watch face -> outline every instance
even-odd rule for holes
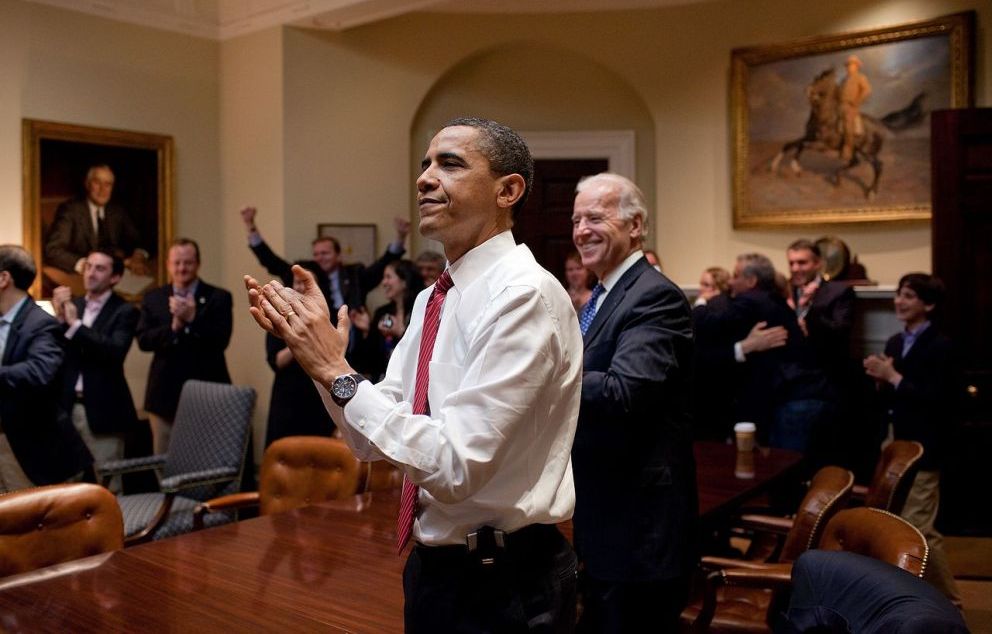
[[[357,380],[351,375],[344,375],[346,376],[337,377],[332,384],[332,394],[340,399],[349,399],[357,392]]]

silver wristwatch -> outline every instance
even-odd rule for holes
[[[356,373],[340,375],[334,379],[329,387],[330,394],[335,403],[342,407],[346,405],[357,392],[359,383],[367,380],[366,376]]]

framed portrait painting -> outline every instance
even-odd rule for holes
[[[82,261],[88,252],[97,248],[109,251],[124,261],[125,271],[115,290],[136,302],[146,290],[166,282],[164,254],[172,238],[173,140],[170,136],[26,119],[22,123],[24,196],[23,217],[24,245],[34,255],[39,274],[31,293],[38,299],[50,297],[53,289],[61,285],[70,287],[74,295],[83,295]]]
[[[378,259],[376,252],[376,236],[377,226],[373,224],[334,224],[320,223],[318,227],[318,237],[333,237],[340,243],[342,262],[349,264],[354,263],[371,264]]]
[[[811,38],[785,44],[736,49],[732,52],[731,109],[733,132],[733,175],[734,227],[746,227],[845,222],[927,220],[930,216],[930,111],[970,106],[972,98],[975,13],[967,12],[927,21],[861,32]]]

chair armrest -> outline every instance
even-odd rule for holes
[[[111,476],[147,470],[156,469],[163,467],[169,454],[158,454],[156,455],[116,460],[109,460],[94,466],[94,469],[102,476]]]
[[[737,569],[764,570],[772,564],[760,561],[754,561],[714,556],[703,556],[700,561],[700,567],[707,571],[717,571],[729,569]]]
[[[853,505],[863,506],[866,500],[869,490],[867,486],[858,484],[855,484],[852,489],[850,499]]]
[[[238,469],[234,467],[221,467],[171,476],[160,481],[160,488],[163,493],[176,493],[180,490],[194,486],[219,483],[231,480],[238,476]]]
[[[791,576],[792,564],[763,564],[753,563],[744,568],[732,568],[722,569],[708,573],[705,579],[703,602],[702,607],[690,631],[699,633],[708,632],[717,607],[717,594],[720,586],[727,585],[777,589],[788,588],[791,584]]]
[[[258,506],[260,502],[260,493],[256,491],[254,492],[245,492],[232,494],[211,499],[196,505],[193,512],[194,530],[201,530],[204,526],[203,519],[204,515],[214,512],[239,509],[254,506]]]
[[[791,586],[792,563],[775,563],[771,564],[764,564],[763,569],[755,568],[729,568],[723,570],[723,582],[728,585],[776,589],[783,589]]]
[[[793,526],[794,522],[792,518],[787,518],[772,516],[748,514],[740,517],[741,527],[746,529],[769,532],[783,535],[788,533]]]

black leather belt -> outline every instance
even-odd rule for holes
[[[549,548],[558,540],[563,539],[556,526],[547,524],[532,524],[511,533],[485,526],[467,535],[465,544],[437,546],[429,546],[417,543],[415,547],[418,555],[426,563],[454,563],[460,561],[472,561],[487,566],[495,563],[502,558],[518,559],[550,554]]]
[[[84,403],[84,393],[82,392],[78,392],[78,390],[75,394],[75,402],[78,403]]]

